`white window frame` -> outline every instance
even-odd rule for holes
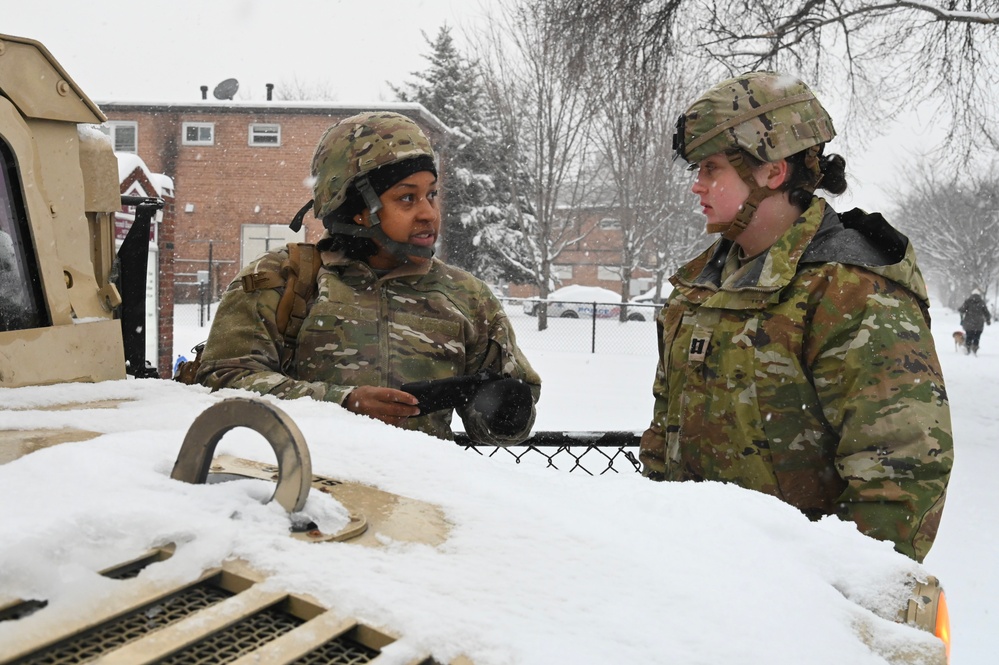
[[[613,266],[597,265],[597,279],[601,281],[620,281],[621,279],[622,270],[620,266]]]
[[[598,225],[601,230],[621,230],[621,223],[620,219],[611,217],[607,217],[602,219],[598,223]]]
[[[114,152],[121,152],[137,154],[138,134],[138,123],[135,121],[108,121],[102,129],[110,137]],[[133,134],[133,144],[130,149],[120,148],[118,144],[118,133],[120,129],[131,129]]]
[[[251,123],[248,128],[248,145],[259,147],[280,147],[281,143],[281,125],[276,123]],[[267,140],[261,141],[260,138],[270,139],[274,137],[275,141]]]
[[[552,276],[560,280],[568,280],[573,278],[574,266],[570,264],[551,264],[551,272]]]
[[[182,122],[182,145],[192,145],[205,146],[214,145],[215,131],[214,133],[215,124],[210,122]],[[194,140],[188,139],[188,129],[197,128],[199,131],[199,138]],[[201,129],[208,129],[210,134],[208,139],[201,138]]]
[[[277,224],[245,223],[241,224],[240,237],[240,266],[244,267],[254,259],[259,257],[262,253],[276,250],[291,242],[305,242],[305,227],[296,232],[291,231],[286,222]]]

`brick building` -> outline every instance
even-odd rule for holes
[[[620,267],[622,252],[622,231],[619,209],[613,206],[594,206],[579,210],[560,210],[560,214],[573,216],[572,225],[566,234],[582,238],[566,246],[559,254],[552,265],[552,276],[557,279],[559,286],[578,285],[602,287],[618,293],[621,289]],[[653,287],[654,277],[649,270],[634,269],[629,277],[632,298]],[[539,295],[538,286],[531,284],[510,284],[506,290],[511,297],[533,298]],[[649,250],[644,258],[647,265],[654,264],[654,257]]]
[[[303,231],[295,235],[287,226],[295,214],[312,196],[308,179],[313,150],[325,130],[339,119],[368,110],[391,110],[408,116],[418,123],[435,145],[442,145],[447,128],[421,105],[412,103],[381,103],[362,106],[312,102],[205,101],[179,104],[114,102],[98,102],[108,119],[107,127],[118,153],[136,153],[151,171],[172,177],[175,195],[174,275],[178,302],[193,302],[198,296],[198,278],[207,276],[209,292],[218,297],[243,265],[262,252],[293,240],[315,242],[323,231],[321,223],[308,214]]]

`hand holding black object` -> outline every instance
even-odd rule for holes
[[[529,424],[533,408],[533,397],[529,385],[520,380],[512,378],[503,378],[483,384],[476,393],[470,405],[470,409],[481,414],[486,425],[494,434],[510,436],[519,433]]]
[[[411,394],[419,399],[420,416],[444,409],[460,408],[470,403],[471,409],[480,414],[490,430],[499,435],[512,435],[521,432],[530,420],[533,408],[533,396],[529,385],[518,379],[504,378],[494,372],[482,371],[474,375],[408,383],[401,386],[400,390]]]
[[[442,379],[414,382],[403,384],[399,389],[415,396],[419,401],[420,416],[443,409],[450,409],[462,407],[474,396],[481,385],[501,378],[496,374],[483,371],[474,375],[453,377]]]

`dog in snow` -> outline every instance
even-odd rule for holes
[[[959,351],[965,348],[965,333],[962,331],[955,331],[953,334],[953,338],[955,347],[955,351]]]

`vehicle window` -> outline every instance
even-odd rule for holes
[[[47,316],[42,307],[40,283],[23,201],[17,167],[13,152],[0,137],[0,331],[19,330],[47,325]]]

